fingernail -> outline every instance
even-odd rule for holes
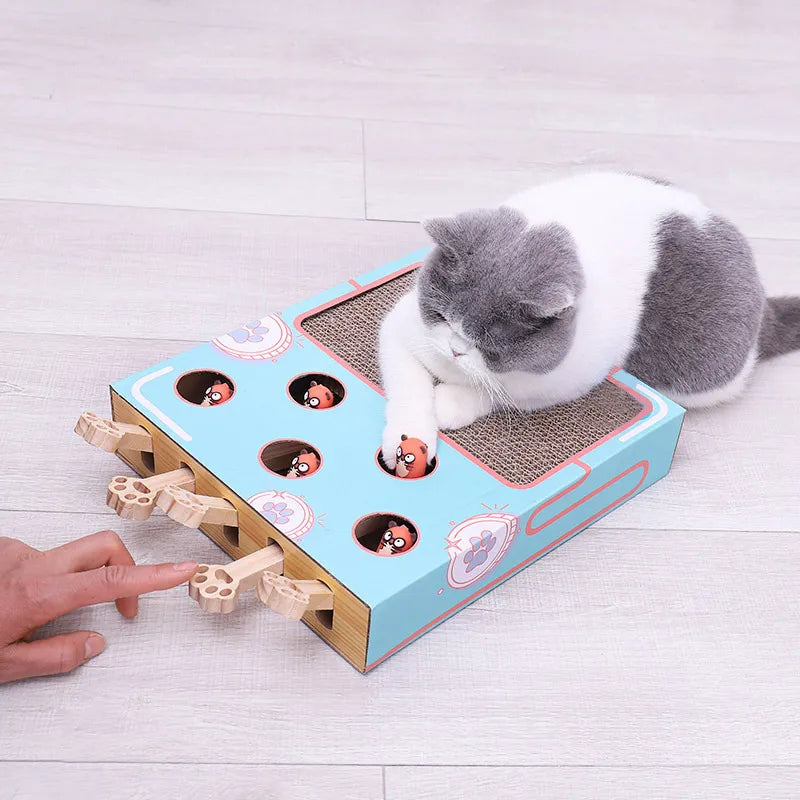
[[[198,568],[198,563],[193,561],[186,561],[188,562],[174,563],[173,567],[176,571],[183,572],[194,571]]]
[[[105,646],[105,640],[100,634],[92,634],[85,640],[84,657],[87,660],[94,657],[103,651]]]

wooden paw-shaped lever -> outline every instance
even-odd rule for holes
[[[140,426],[106,419],[90,411],[85,411],[80,415],[75,428],[75,432],[90,444],[105,451],[113,453],[120,449],[144,452],[153,452],[153,445],[152,438],[146,429]]]
[[[308,611],[317,610],[329,610],[334,608],[334,596],[332,590],[321,581],[317,580],[294,580],[282,575],[269,572],[265,572],[258,583],[257,590],[258,597],[267,607],[288,618],[298,620]]]
[[[145,478],[118,476],[114,477],[109,484],[106,502],[119,516],[126,519],[141,520],[149,518],[155,506],[159,493],[168,486],[174,485],[192,490],[195,484],[194,475],[189,468],[184,467],[179,469]]]
[[[196,600],[204,611],[215,613],[230,613],[235,609],[238,596],[243,592],[254,588],[259,578],[265,571],[282,572],[284,558],[282,549],[275,543],[226,565],[201,564],[189,583],[189,596]]]
[[[175,521],[190,528],[197,528],[203,523],[224,525],[238,527],[238,513],[231,503],[221,498],[195,494],[174,484],[164,488],[158,495],[156,503],[167,515]]]

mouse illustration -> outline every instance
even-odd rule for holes
[[[427,465],[426,458],[428,450],[427,445],[421,439],[409,437],[404,433],[401,437],[401,443],[396,450],[397,460],[395,471],[396,477],[413,479],[422,477],[426,474]]]
[[[218,374],[212,384],[204,392],[203,399],[200,404],[203,407],[207,407],[219,405],[226,402],[232,398],[234,389],[231,382],[226,378]]]
[[[303,400],[303,405],[313,409],[326,409],[334,406],[334,395],[328,388],[312,380],[310,383],[309,389],[305,392]]]
[[[381,556],[392,556],[406,552],[412,548],[417,540],[417,534],[410,526],[404,523],[399,523],[394,520],[390,520],[387,525],[387,529],[383,534],[376,549],[377,554]]]
[[[312,474],[318,470],[320,464],[320,460],[316,454],[304,448],[293,458],[289,469],[285,477],[292,478],[297,478],[306,477]]]

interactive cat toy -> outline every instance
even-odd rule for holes
[[[190,582],[189,594],[206,613],[232,613],[242,593],[253,590],[262,607],[304,622],[362,672],[366,671],[656,481],[669,470],[684,410],[620,369],[582,400],[534,414],[498,413],[441,437],[433,465],[426,465],[427,445],[409,432],[398,444],[398,466],[393,473],[384,467],[379,450],[385,413],[375,349],[382,317],[411,284],[421,251],[279,313],[249,322],[212,341],[111,385],[111,420],[86,411],[75,428],[86,441],[121,458],[142,477],[114,477],[106,501],[121,517],[145,520],[157,507],[186,527],[201,529],[235,560],[228,564],[202,565]],[[192,556],[192,538],[187,536],[186,557]]]

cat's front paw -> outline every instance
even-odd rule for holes
[[[481,398],[472,388],[458,384],[441,383],[436,386],[434,392],[435,412],[439,428],[443,430],[453,430],[467,426],[488,412],[488,408],[484,408],[484,404]]]
[[[424,421],[420,420],[412,421],[390,421],[386,425],[383,432],[381,455],[386,466],[393,472],[397,464],[397,450],[404,437],[417,438],[423,441],[427,446],[427,462],[430,464],[435,456],[438,436],[438,431],[433,421]]]

